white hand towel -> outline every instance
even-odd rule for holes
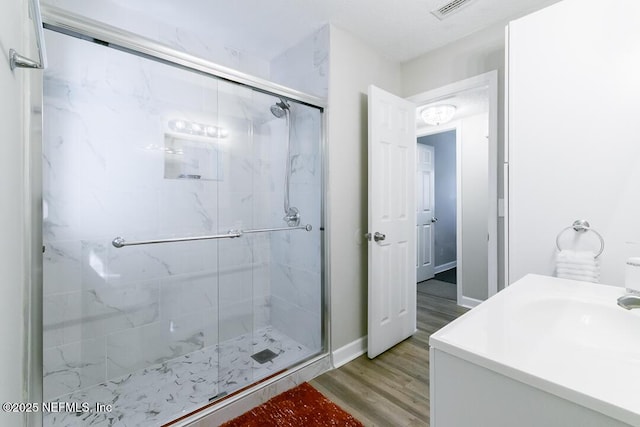
[[[583,274],[579,272],[568,270],[558,269],[556,273],[557,277],[576,279],[577,280],[582,280],[596,282],[599,280],[599,274],[585,273]]]
[[[590,251],[583,251],[563,250],[558,252],[556,256],[557,261],[562,262],[568,262],[574,264],[582,264],[591,265],[595,262],[597,265],[600,261],[596,258],[594,253]]]
[[[600,275],[600,263],[593,252],[585,251],[562,250],[556,254],[556,277],[598,283]]]
[[[563,262],[556,264],[556,270],[566,270],[570,272],[583,273],[597,274],[600,270],[598,266],[578,265]]]
[[[594,271],[584,270],[577,268],[573,268],[557,267],[556,270],[558,273],[569,274],[574,274],[590,276],[596,277],[600,275],[599,271]]]

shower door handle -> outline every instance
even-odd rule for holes
[[[232,238],[238,238],[245,234],[271,232],[297,230],[304,230],[309,232],[314,228],[309,224],[305,225],[292,227],[285,227],[245,230],[229,230],[227,234],[204,236],[151,240],[138,241],[130,242],[121,237],[113,238],[112,245],[117,248],[121,248],[127,246],[169,243],[193,241],[210,240]]]

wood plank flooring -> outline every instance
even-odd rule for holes
[[[429,426],[429,363],[428,340],[430,335],[468,310],[458,306],[452,301],[418,292],[417,333],[371,361],[364,355],[337,369],[323,374],[310,382],[315,388],[367,426],[389,427],[404,426]]]

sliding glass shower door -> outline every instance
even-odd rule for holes
[[[321,110],[248,87],[47,30],[50,66],[45,75],[44,114],[44,267],[43,384],[45,401],[70,401],[111,404],[111,411],[45,414],[45,425],[102,425],[118,418],[126,426],[156,425],[175,419],[322,352]],[[286,220],[285,199],[300,212],[296,224]]]

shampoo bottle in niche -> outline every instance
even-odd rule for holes
[[[625,269],[625,286],[628,292],[636,293],[640,293],[640,257],[631,257],[627,259]]]

